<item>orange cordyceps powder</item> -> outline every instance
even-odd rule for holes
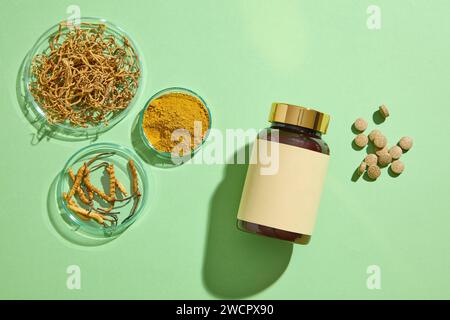
[[[161,152],[172,152],[175,146],[186,141],[186,137],[190,137],[190,149],[192,150],[201,144],[209,127],[210,120],[208,111],[206,107],[200,99],[188,94],[176,92],[177,93],[167,93],[151,101],[144,114],[142,126],[146,137],[154,148]],[[176,132],[181,133],[180,129],[186,130],[181,138]],[[189,136],[185,135],[189,132]]]

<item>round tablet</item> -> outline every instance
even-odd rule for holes
[[[381,132],[377,129],[372,130],[369,134],[369,139],[370,141],[374,141],[375,137],[379,136],[380,134],[381,136]]]
[[[368,125],[366,121],[362,118],[358,118],[354,123],[354,125],[355,129],[361,132],[365,131],[366,130]]]
[[[386,137],[381,134],[377,136],[376,136],[373,142],[376,147],[380,149],[384,148],[387,144],[387,141]]]
[[[376,165],[378,160],[377,156],[374,154],[368,154],[365,158],[364,162],[369,166],[374,165]]]
[[[406,136],[401,138],[398,144],[401,148],[404,151],[410,150],[413,145],[413,141],[412,138]]]
[[[363,174],[365,171],[367,167],[367,164],[363,161],[358,168],[358,172],[359,174]]]
[[[376,155],[379,156],[385,153],[388,153],[388,149],[386,145],[385,147],[377,150],[375,152]]]
[[[362,134],[359,134],[355,137],[354,141],[357,146],[361,148],[365,147],[368,143],[368,137],[365,135],[361,133]]]
[[[389,154],[391,155],[392,159],[396,160],[400,158],[403,152],[401,148],[398,146],[394,146],[389,149]]]
[[[387,118],[389,116],[389,112],[386,106],[385,105],[381,105],[379,108],[379,110],[380,114],[384,117],[382,118]]]
[[[402,161],[398,160],[394,160],[396,161],[393,161],[390,167],[393,173],[397,174],[401,174],[402,173],[404,169],[404,165]]]
[[[378,164],[383,167],[387,166],[390,162],[391,164],[392,159],[391,155],[388,153],[384,153],[378,156]]]
[[[370,166],[369,166],[367,171],[368,175],[368,177],[374,180],[378,178],[381,174],[381,172],[380,168],[376,165],[372,165]]]

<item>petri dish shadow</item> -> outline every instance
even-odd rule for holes
[[[372,118],[373,122],[378,125],[383,123],[384,121],[385,123],[385,119],[381,114],[379,110],[378,110],[373,113]]]
[[[173,162],[169,159],[165,159],[158,156],[154,151],[150,149],[146,146],[140,133],[139,122],[139,113],[134,120],[132,125],[131,132],[131,139],[132,145],[136,152],[143,161],[155,167],[167,169],[178,167],[184,164],[184,162],[177,164]]]
[[[57,174],[50,186],[47,197],[47,215],[50,222],[53,227],[62,238],[76,245],[88,247],[93,247],[102,245],[110,242],[119,237],[120,233],[112,237],[93,237],[80,233],[77,228],[69,218],[59,206],[58,204],[56,192],[57,188],[58,175]]]
[[[288,242],[243,232],[238,230],[236,218],[248,164],[228,164],[226,166],[223,179],[216,189],[210,202],[209,213],[209,220],[202,275],[205,287],[213,295],[220,298],[244,298],[259,293],[277,281],[287,268],[293,251],[293,244]]]

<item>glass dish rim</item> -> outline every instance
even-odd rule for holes
[[[204,99],[198,94],[192,90],[187,88],[178,86],[173,86],[175,87],[170,87],[160,90],[151,96],[146,102],[139,114],[139,119],[138,123],[139,127],[139,131],[145,146],[154,152],[159,156],[165,159],[171,159],[171,152],[163,152],[156,149],[150,142],[146,136],[143,127],[143,119],[145,111],[147,110],[152,100],[169,92],[179,92],[186,93],[199,99],[203,104],[208,113],[209,121],[209,125],[201,144],[199,144],[196,148],[192,150],[190,154],[190,158],[202,147],[207,140],[211,130],[212,126],[212,118],[210,109],[208,105]]]
[[[113,236],[121,233],[134,223],[141,215],[147,204],[147,199],[150,197],[146,194],[149,192],[148,176],[139,158],[131,149],[119,144],[108,142],[100,142],[85,146],[73,153],[65,163],[61,171],[58,173],[57,192],[56,196],[58,205],[65,215],[69,217],[72,222],[79,228],[83,231],[88,231],[88,235],[103,235],[108,234],[108,236]],[[143,191],[140,201],[141,203],[133,216],[124,224],[118,225],[109,235],[106,228],[96,228],[89,225],[79,219],[72,211],[68,209],[62,197],[63,189],[63,182],[66,176],[67,170],[75,159],[81,156],[88,151],[91,152],[104,147],[108,148],[121,151],[131,158],[134,162],[143,185],[142,187]]]
[[[56,123],[52,124],[47,121],[45,110],[44,111],[34,98],[29,89],[29,85],[31,80],[30,73],[31,64],[34,56],[36,55],[39,47],[43,42],[48,41],[49,37],[55,32],[61,23],[68,20],[62,20],[48,28],[47,30],[40,35],[26,55],[22,83],[27,100],[32,105],[30,107],[39,118],[39,121],[44,121],[49,126],[58,130],[66,132],[70,135],[91,134],[102,133],[112,128],[126,117],[135,105],[142,90],[144,75],[142,54],[134,39],[124,30],[112,22],[104,18],[87,16],[79,18],[80,23],[86,22],[99,23],[103,23],[109,31],[117,35],[126,37],[135,51],[138,58],[138,62],[140,70],[140,75],[138,81],[138,87],[133,98],[130,102],[126,109],[123,110],[106,125],[103,122],[98,125],[85,128],[81,127],[76,127],[66,124]]]

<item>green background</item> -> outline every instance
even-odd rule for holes
[[[2,1],[0,13],[0,120],[1,169],[0,174],[0,298],[150,298],[257,298],[261,299],[360,298],[450,298],[450,225],[448,124],[450,93],[450,21],[448,17],[450,2],[446,0],[422,1],[327,1],[228,1],[15,1]],[[69,4],[80,5],[82,16],[99,16],[114,22],[129,33],[141,49],[145,74],[143,90],[130,114],[114,128],[99,137],[98,142],[114,142],[130,147],[133,122],[147,99],[158,90],[172,86],[184,86],[201,94],[210,106],[215,128],[261,128],[269,125],[266,121],[271,101],[281,101],[313,106],[332,115],[332,120],[326,140],[331,147],[332,155],[314,236],[309,246],[300,246],[239,232],[233,226],[246,166],[214,165],[189,165],[168,169],[144,165],[154,178],[155,192],[145,215],[118,239],[100,246],[81,246],[67,240],[56,230],[49,217],[48,194],[54,179],[70,155],[90,142],[70,142],[44,138],[37,144],[36,130],[24,117],[16,97],[16,79],[21,61],[43,31],[67,16],[66,9]],[[351,181],[353,171],[365,154],[353,150],[351,124],[359,115],[369,120],[369,129],[375,128],[371,115],[382,102],[389,106],[392,116],[379,127],[393,143],[405,134],[414,137],[414,148],[403,157],[406,167],[403,175],[392,179],[385,170],[377,182]],[[381,6],[381,30],[368,30],[366,8],[372,4]],[[367,268],[370,264],[381,267],[381,291],[366,288]],[[70,264],[81,267],[81,290],[68,290],[66,269]]]

